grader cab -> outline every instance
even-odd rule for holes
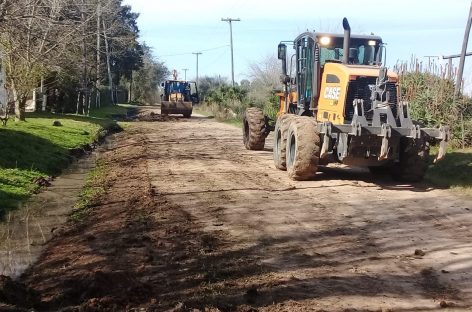
[[[316,173],[319,165],[325,165],[331,162],[337,162],[353,166],[368,167],[372,173],[389,173],[396,179],[415,182],[422,179],[428,166],[429,150],[430,143],[439,143],[439,151],[434,161],[435,163],[444,157],[447,143],[450,137],[449,127],[445,126],[437,128],[424,128],[410,117],[408,103],[401,101],[400,89],[398,83],[398,76],[384,66],[385,47],[381,38],[377,36],[351,35],[349,23],[345,17],[343,21],[344,34],[335,34],[311,32],[302,33],[292,42],[295,52],[288,59],[286,42],[281,42],[278,47],[278,57],[282,63],[282,71],[281,80],[284,86],[283,92],[279,93],[280,108],[275,126],[270,126],[267,118],[259,108],[248,108],[245,114],[243,131],[245,148],[258,151],[264,147],[265,139],[270,131],[275,131],[273,154],[275,166],[282,170],[287,170],[289,177],[296,180],[304,180],[312,178]]]

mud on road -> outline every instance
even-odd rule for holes
[[[369,173],[352,169],[327,168],[312,181],[298,182],[289,180],[286,173],[273,168],[270,136],[264,151],[257,152],[244,150],[240,129],[196,115],[190,119],[172,119],[165,122],[137,122],[124,132],[116,135],[110,148],[102,157],[110,170],[104,184],[107,191],[93,208],[92,213],[79,224],[69,224],[50,242],[41,258],[20,280],[38,296],[35,306],[38,310],[91,311],[113,310],[174,311],[201,310],[220,311],[428,311],[444,308],[448,311],[469,311],[472,304],[472,208],[471,201],[447,190],[432,189],[422,185],[401,185],[389,180],[372,177]]]

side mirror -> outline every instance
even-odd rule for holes
[[[282,74],[286,76],[287,74],[287,66],[286,61],[287,63],[286,56],[287,47],[285,44],[281,43],[278,46],[278,59],[282,61]]]
[[[280,43],[278,46],[278,59],[282,60],[286,60],[286,56],[287,46],[284,44]]]
[[[388,80],[388,71],[387,67],[381,67],[379,73],[379,78],[380,82],[384,82]]]
[[[165,87],[165,83],[163,82],[159,85],[163,88]]]

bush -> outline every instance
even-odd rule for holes
[[[394,66],[399,75],[402,100],[409,102],[411,115],[413,119],[418,121],[428,127],[437,127],[441,125],[447,125],[451,127],[453,137],[452,142],[453,146],[472,146],[472,100],[468,97],[464,95],[460,95],[454,98],[454,82],[448,78],[446,68],[431,66],[424,68],[415,60],[409,64],[405,62]]]
[[[246,108],[251,107],[258,107],[262,109],[265,115],[269,116],[270,118],[275,119],[279,108],[279,104],[277,96],[273,92],[267,95],[265,94],[255,98],[251,96],[248,89],[239,87],[220,86],[209,90],[205,99],[199,109],[209,112],[219,120],[226,120],[233,119],[242,120]]]
[[[217,118],[221,120],[232,119],[236,119],[241,120],[247,107],[258,107],[262,109],[266,115],[275,120],[279,107],[279,101],[273,90],[281,87],[280,76],[280,65],[278,59],[274,56],[267,56],[257,63],[250,64],[249,79],[241,80],[241,86],[237,86],[233,87],[229,86],[226,78],[216,77],[204,77],[200,80],[199,87],[200,96],[203,102],[201,109],[209,111]]]

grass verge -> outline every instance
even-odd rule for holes
[[[425,181],[435,186],[449,188],[472,196],[472,148],[456,150],[448,151],[445,158],[437,164],[431,166],[427,172],[425,179]]]
[[[27,199],[41,188],[32,181],[39,177],[57,176],[68,166],[73,158],[72,152],[83,148],[99,140],[107,131],[120,129],[119,125],[110,117],[127,113],[129,107],[124,106],[104,107],[95,111],[88,117],[72,115],[61,115],[45,113],[37,113],[27,114],[25,122],[19,122],[9,121],[6,127],[0,127],[0,217],[6,212],[17,207],[18,203]]]
[[[88,174],[86,182],[79,196],[79,201],[75,204],[73,213],[71,215],[71,220],[75,222],[81,222],[87,216],[88,216],[91,210],[98,200],[106,191],[105,186],[104,187],[107,174],[107,166],[104,160],[98,160],[94,169]]]

